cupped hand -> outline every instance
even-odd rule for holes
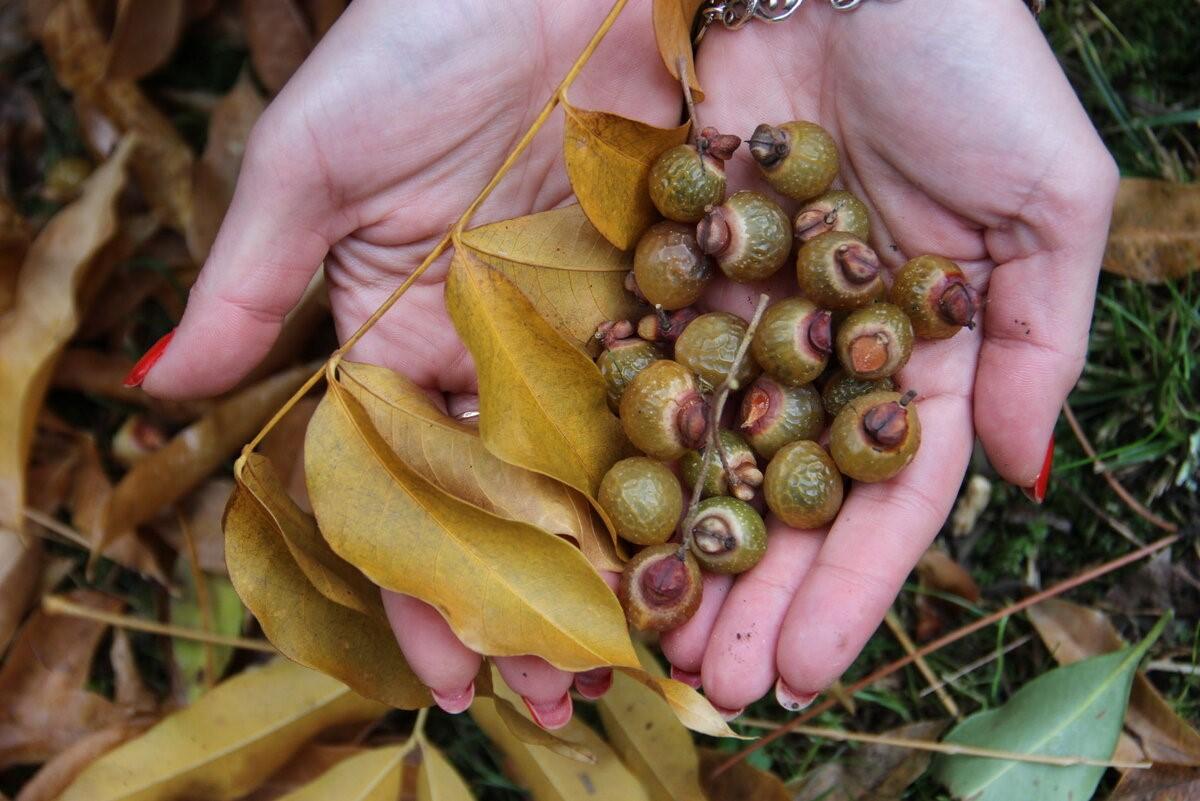
[[[710,99],[698,109],[704,124],[746,137],[755,123],[815,119],[835,136],[842,156],[841,180],[871,208],[872,243],[891,270],[926,252],[958,261],[986,299],[981,326],[944,341],[919,341],[898,383],[917,392],[923,439],[915,461],[895,479],[879,484],[855,484],[829,530],[797,531],[770,520],[771,543],[763,562],[735,580],[709,577],[701,610],[687,625],[663,638],[663,649],[680,677],[703,685],[708,698],[731,715],[772,689],[784,706],[799,709],[849,667],[885,615],[907,576],[949,514],[977,435],[999,475],[1018,486],[1034,488],[1047,469],[1055,419],[1084,362],[1095,287],[1118,175],[1115,168],[1024,3],[1017,0],[908,0],[864,3],[852,13],[836,12],[825,2],[810,0],[790,22],[711,32],[700,50],[698,72]],[[730,187],[758,184],[755,168],[744,158],[728,165]],[[754,292],[725,290],[716,301],[745,315],[754,305]]]

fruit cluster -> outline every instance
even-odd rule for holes
[[[875,251],[867,243],[870,223],[865,205],[849,191],[830,189],[840,166],[834,141],[819,124],[797,121],[778,126],[760,125],[746,144],[772,189],[802,204],[792,220],[774,200],[754,190],[727,194],[724,165],[742,141],[706,128],[694,144],[676,146],[659,156],[650,173],[650,197],[666,220],[650,227],[638,242],[627,287],[656,310],[636,323],[611,320],[596,332],[605,347],[597,361],[607,384],[609,401],[632,444],[644,454],[615,463],[602,482],[598,500],[620,537],[643,548],[626,566],[618,592],[631,624],[641,629],[666,630],[687,621],[701,602],[700,570],[732,574],[749,570],[762,558],[768,544],[763,505],[790,527],[817,528],[832,522],[842,505],[845,478],[874,483],[892,478],[914,459],[921,437],[914,392],[899,393],[893,377],[909,360],[915,337],[945,339],[972,325],[979,301],[959,266],[932,254],[911,259],[889,282]],[[800,295],[776,301],[763,312],[745,353],[748,322],[727,312],[702,313],[693,308],[718,270],[736,283],[768,279],[793,255]],[[740,413],[730,429],[713,412],[714,395],[741,391]],[[699,487],[701,500],[685,511],[683,487]]]

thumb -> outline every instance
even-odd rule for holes
[[[148,394],[171,400],[217,395],[235,386],[267,353],[280,332],[284,317],[297,303],[335,239],[328,229],[328,221],[337,217],[319,172],[303,167],[320,161],[300,148],[281,146],[278,135],[264,133],[265,114],[251,137],[235,193],[208,258],[190,294],[182,320],[165,347],[160,343],[145,356],[131,375],[132,383],[141,382]]]

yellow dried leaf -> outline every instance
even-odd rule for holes
[[[255,614],[268,638],[289,658],[340,679],[361,694],[400,708],[417,708],[431,705],[430,695],[408,666],[389,627],[377,589],[323,544],[311,518],[296,508],[263,457],[251,457],[238,463],[239,484],[229,504],[225,521],[227,558],[231,579],[247,607]],[[306,571],[298,567],[297,552],[310,568]],[[319,591],[309,579],[315,575],[325,591]],[[330,600],[330,594],[345,603]]]
[[[468,786],[441,752],[423,737],[418,737],[419,751],[422,760],[417,785],[416,801],[472,801],[473,797]]]
[[[656,40],[659,52],[665,66],[673,77],[680,79],[679,62],[682,58],[694,100],[698,103],[704,99],[704,94],[700,87],[695,68],[691,35],[692,23],[703,0],[653,0],[652,14]]]
[[[538,654],[562,669],[576,671],[609,664],[636,665],[622,610],[607,585],[575,547],[560,538],[529,525],[500,518],[449,495],[412,470],[390,450],[359,403],[343,388],[333,363],[328,374],[328,392],[311,420],[305,450],[309,492],[320,528],[333,550],[383,587],[424,600],[436,607],[466,646],[486,655]]]
[[[1155,284],[1185,276],[1200,269],[1200,184],[1184,184],[1148,179],[1126,178],[1121,181],[1116,201],[1103,266],[1106,271],[1148,283]]]
[[[342,761],[309,784],[282,797],[279,801],[331,801],[335,799],[353,799],[357,801],[395,801],[404,797],[401,789],[415,785],[419,752],[406,744],[370,750]]]
[[[134,146],[127,138],[109,160],[88,179],[83,195],[52,218],[31,245],[17,285],[15,307],[0,319],[0,407],[6,411],[0,417],[0,525],[13,531],[22,531],[25,496],[25,474],[36,417],[53,371],[53,362],[77,328],[80,319],[79,296],[89,282],[90,268],[103,261],[100,251],[117,235],[118,225],[115,203],[126,184],[126,167]]]
[[[215,688],[189,707],[170,716],[139,737],[106,754],[80,774],[58,801],[172,801],[201,798],[211,801],[232,801],[255,789],[307,741],[326,727],[373,720],[388,711],[384,705],[362,698],[332,678],[281,659],[265,667],[245,671]]]
[[[83,737],[45,763],[32,778],[22,788],[14,801],[54,801],[87,766],[106,753],[147,729],[154,720],[147,718],[140,718],[135,720],[123,721]]]
[[[186,0],[118,0],[114,27],[109,46],[109,56],[105,73],[108,78],[136,80],[145,76],[167,63],[173,53],[182,33],[186,19]]]
[[[512,282],[463,248],[456,248],[446,286],[446,304],[456,328],[473,356],[478,373],[480,404],[480,433],[486,448],[502,460],[553,477],[595,499],[602,476],[625,452],[628,447],[618,419],[608,410],[605,383],[596,366],[586,355],[563,339],[538,313]]]
[[[365,364],[342,362],[339,368],[344,388],[361,404],[377,430],[392,450],[411,468],[451,495],[505,518],[526,523],[575,541],[589,561],[598,568],[620,572],[622,565],[614,553],[615,539],[594,517],[586,497],[549,477],[501,461],[486,450],[476,427],[451,418],[436,407],[424,391],[394,371]]]
[[[625,251],[632,248],[644,230],[659,217],[650,199],[648,185],[649,170],[659,155],[669,148],[687,142],[689,128],[687,124],[671,129],[663,129],[606,112],[574,108],[564,98],[562,105],[565,113],[564,152],[568,178],[582,208],[597,230],[612,244]]]
[[[475,680],[476,696],[491,699],[499,717],[514,737],[527,744],[546,748],[555,753],[578,762],[593,764],[597,761],[595,755],[579,744],[560,738],[556,733],[546,730],[531,720],[521,700],[505,683],[493,663],[487,661],[482,666]]]
[[[681,724],[694,731],[716,737],[736,737],[742,739],[751,739],[736,734],[705,697],[689,686],[679,681],[647,672],[641,669],[623,671],[627,676],[650,689],[663,698],[670,706]]]
[[[625,276],[632,267],[632,254],[617,249],[604,239],[589,221],[578,203],[562,208],[482,226],[461,233],[461,243],[484,262],[503,273],[522,291],[541,315],[573,345],[591,351],[597,346],[594,334],[598,325],[606,320],[635,319],[646,309],[624,287]]]

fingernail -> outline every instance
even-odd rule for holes
[[[809,706],[817,698],[818,693],[798,693],[792,690],[780,677],[777,681],[775,687],[775,693],[778,703],[785,709],[792,712],[797,712]]]
[[[701,674],[684,671],[672,665],[670,672],[670,677],[687,685],[694,689],[699,690],[702,684]]]
[[[611,688],[613,681],[613,671],[609,668],[600,668],[576,674],[574,681],[575,690],[586,700],[594,701],[600,698]]]
[[[546,705],[536,705],[529,698],[521,697],[536,724],[547,730],[554,730],[559,729],[566,725],[571,719],[573,711],[573,704],[569,693],[565,693],[561,699]]]
[[[1042,467],[1033,485],[1022,489],[1026,496],[1035,503],[1041,504],[1045,499],[1053,464],[1055,440],[1052,436],[1044,458]]]
[[[122,384],[127,388],[139,387],[152,367],[157,363],[167,348],[175,332],[173,329],[157,341],[141,358],[134,366],[125,378]]]
[[[475,688],[473,680],[465,689],[456,693],[444,693],[431,689],[430,691],[436,704],[444,711],[449,714],[458,714],[467,710],[472,704],[475,694]]]
[[[715,705],[712,706],[721,716],[726,722],[732,722],[738,718],[744,712],[745,707],[734,709],[729,709]]]

